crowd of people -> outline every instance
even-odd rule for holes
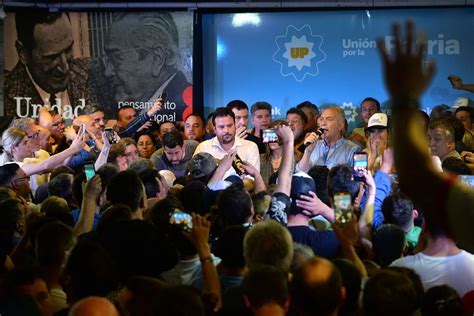
[[[430,116],[419,109],[419,99],[434,73],[434,64],[423,63],[424,42],[414,42],[414,23],[408,22],[406,39],[402,40],[399,25],[394,25],[395,53],[392,57],[379,41],[387,88],[392,102],[392,118],[383,112],[378,100],[367,96],[359,106],[364,125],[349,132],[343,109],[335,105],[320,109],[309,101],[288,110],[284,120],[273,121],[269,102],[257,102],[249,107],[243,100],[234,100],[214,111],[207,119],[192,113],[182,122],[155,122],[150,120],[163,109],[162,98],[140,114],[131,106],[120,107],[114,119],[105,116],[105,110],[91,102],[67,127],[61,116],[45,106],[39,110],[39,118],[13,118],[1,135],[0,192],[0,315],[328,315],[469,315],[474,314],[474,238],[470,230],[474,220],[474,191],[457,178],[474,174],[474,109],[466,106],[453,109],[435,108]],[[357,153],[367,157],[367,166],[354,177],[354,158]],[[453,87],[463,89],[461,78],[452,75]],[[345,207],[340,206],[341,195],[347,197]]]

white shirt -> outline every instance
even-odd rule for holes
[[[234,143],[231,149],[236,148],[238,156],[240,157],[242,161],[247,162],[254,166],[260,172],[260,157],[257,145],[253,142],[240,138],[236,136]],[[216,136],[209,140],[201,142],[197,147],[195,151],[193,156],[201,152],[206,152],[212,155],[216,159],[221,160],[228,152],[223,149]],[[234,175],[238,175],[232,166],[225,172],[224,179],[225,179],[229,176]]]
[[[414,270],[420,277],[424,287],[425,291],[432,287],[445,284],[455,289],[462,298],[468,292],[474,290],[474,255],[463,250],[455,255],[442,257],[432,256],[428,256],[422,253],[411,256],[404,257],[393,262],[390,266],[406,267]]]

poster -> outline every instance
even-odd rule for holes
[[[52,12],[37,10],[33,11],[19,11],[7,14],[4,26],[4,65],[5,69],[4,96],[4,110],[6,115],[22,117],[37,117],[39,106],[47,105],[59,112],[64,119],[72,119],[80,114],[82,109],[94,103],[104,109],[108,118],[115,118],[117,109],[123,106],[131,106],[139,112],[148,109],[161,94],[166,91],[168,96],[163,108],[156,116],[156,120],[180,121],[188,113],[192,113],[192,57],[193,15],[189,12],[87,12]]]
[[[204,62],[204,101],[206,114],[234,99],[241,99],[250,106],[257,101],[268,101],[273,107],[273,119],[285,118],[287,109],[309,100],[320,108],[330,105],[337,105],[344,108],[350,129],[357,126],[361,120],[359,112],[360,103],[366,97],[374,97],[380,101],[385,111],[390,114],[389,99],[383,83],[381,61],[376,45],[376,38],[381,37],[392,52],[394,47],[391,26],[394,21],[405,22],[409,17],[414,20],[418,29],[426,32],[427,45],[426,60],[434,59],[437,64],[437,72],[432,83],[425,93],[421,101],[423,109],[429,113],[433,107],[439,104],[453,105],[457,97],[469,97],[474,100],[474,95],[453,88],[447,78],[451,74],[460,76],[467,83],[474,82],[474,38],[471,33],[474,28],[474,8],[424,8],[420,9],[329,10],[310,12],[249,13],[231,14],[207,14],[203,16]]]

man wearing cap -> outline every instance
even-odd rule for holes
[[[150,160],[153,161],[157,170],[170,170],[177,177],[183,176],[186,174],[188,163],[191,159],[194,152],[199,142],[192,140],[183,140],[180,132],[176,130],[173,130],[163,135],[163,147],[159,149],[151,156]]]
[[[369,170],[373,171],[379,169],[381,165],[382,161],[381,160],[385,149],[389,147],[388,119],[387,115],[384,113],[375,113],[369,118],[368,123],[366,130],[367,140],[367,147],[365,150],[368,154],[368,162]]]
[[[216,136],[209,140],[200,143],[196,149],[194,155],[202,152],[206,152],[210,154],[215,158],[220,160],[232,150],[236,150],[237,154],[243,162],[247,162],[260,171],[260,158],[258,148],[256,144],[250,141],[237,137],[236,138],[235,115],[229,108],[219,108],[214,112],[213,119],[213,123],[215,127]],[[224,175],[224,179],[231,175],[237,174],[236,170],[231,166]]]
[[[325,130],[323,134],[319,136],[315,133],[311,133],[304,141],[305,144],[309,143],[305,150],[302,158],[296,166],[296,171],[308,172],[311,167],[317,165],[325,165],[330,169],[336,165],[345,164],[352,165],[354,153],[359,150],[359,146],[352,142],[343,138],[343,133],[345,125],[345,115],[343,110],[337,106],[330,106],[322,111],[319,121],[319,127]]]

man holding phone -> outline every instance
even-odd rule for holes
[[[360,149],[359,146],[343,137],[343,133],[345,125],[345,115],[343,109],[337,106],[330,106],[323,110],[319,119],[319,127],[325,131],[319,136],[314,132],[305,138],[304,144],[309,144],[305,150],[302,158],[296,166],[296,171],[302,171],[307,172],[312,166],[319,165],[325,165],[330,169],[336,165],[345,164],[352,165],[354,153]]]

